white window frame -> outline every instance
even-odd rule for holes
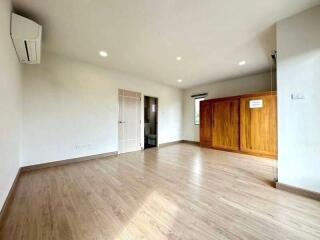
[[[195,98],[194,99],[194,104],[193,102],[194,106],[194,117],[193,115],[194,119],[194,125],[200,125],[200,102],[205,100],[205,97],[197,97]],[[198,110],[199,111],[198,114],[199,116],[198,117],[199,121],[197,123],[196,119],[197,121],[196,110],[196,104],[197,100],[199,101],[199,105]],[[199,100],[200,99],[202,100]]]

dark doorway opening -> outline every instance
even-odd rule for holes
[[[145,96],[144,97],[144,147],[145,149],[153,147],[157,147],[158,143],[158,136],[157,138],[158,132],[158,103],[158,99],[153,97]]]

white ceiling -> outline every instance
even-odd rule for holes
[[[44,40],[43,45],[45,50],[83,61],[89,62],[145,78],[150,80],[163,82],[178,87],[185,88],[209,82],[227,79],[254,73],[265,71],[269,68],[269,57],[271,50],[275,48],[275,31],[274,24],[279,20],[319,4],[320,0],[181,0],[13,0],[15,11],[42,24],[44,29]],[[97,52],[104,49],[110,55],[106,58],[101,58]],[[239,67],[237,63],[242,60],[248,61],[245,66]],[[182,61],[176,61],[176,56],[182,56]],[[183,79],[183,83],[178,83],[176,79]]]

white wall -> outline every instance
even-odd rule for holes
[[[20,143],[21,103],[21,93],[20,68],[10,36],[11,0],[1,0],[0,3],[0,210],[1,210],[19,168]]]
[[[278,166],[279,182],[311,190],[320,192],[320,97],[319,93],[320,87],[320,6],[277,23],[278,70],[278,111],[279,133],[279,161]],[[304,95],[306,99],[300,100],[291,100],[291,93]]]
[[[263,73],[259,74],[235,79],[208,84],[193,88],[188,89],[184,91],[184,134],[183,136],[184,140],[199,141],[199,126],[194,124],[194,100],[191,95],[202,93],[208,93],[206,99],[210,99],[222,97],[232,96],[258,92],[269,91],[271,90],[271,78],[270,73]],[[275,84],[276,80],[273,80],[273,90],[276,90]]]
[[[42,59],[42,65],[24,66],[24,78],[23,149],[23,166],[84,156],[116,151],[118,150],[118,88],[139,92],[159,98],[159,143],[182,140],[182,90],[150,81],[147,81],[114,71],[109,71],[103,68],[49,54],[45,54]]]

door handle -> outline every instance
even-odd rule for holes
[[[119,124],[125,123],[125,121],[118,121]]]

